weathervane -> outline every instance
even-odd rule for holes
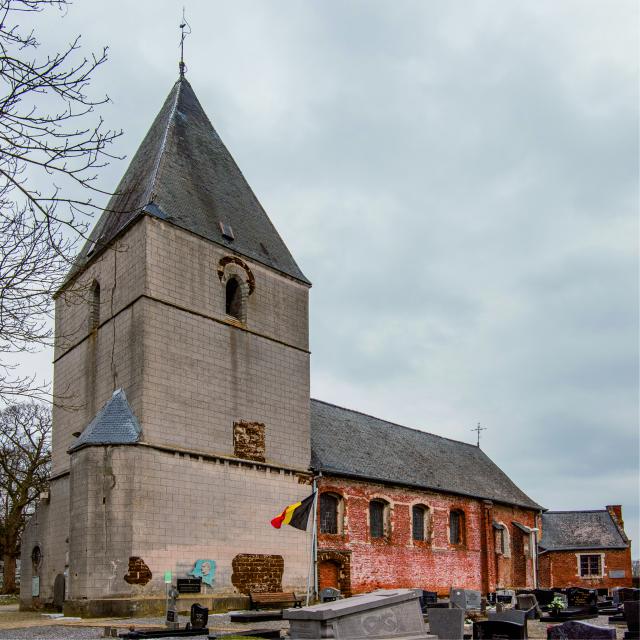
[[[478,422],[476,427],[472,428],[471,431],[476,431],[477,433],[477,447],[480,447],[480,432],[484,430],[486,430],[486,428],[482,427],[481,426],[479,422]]]
[[[183,78],[185,73],[184,52],[184,42],[187,35],[191,34],[191,28],[189,24],[186,20],[185,13],[185,8],[183,5],[182,20],[180,27],[181,31],[180,48],[180,60],[179,67],[180,77]]]

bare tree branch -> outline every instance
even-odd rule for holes
[[[108,149],[121,132],[107,129],[95,110],[109,101],[108,96],[92,97],[89,90],[94,72],[107,60],[107,48],[88,57],[80,55],[80,36],[73,39],[62,51],[40,54],[41,46],[33,31],[23,27],[33,13],[56,8],[64,14],[69,0],[0,0],[0,400],[6,401],[14,396],[42,396],[47,390],[28,376],[15,376],[7,360],[8,355],[29,351],[48,343],[51,337],[47,319],[51,311],[51,295],[60,285],[71,264],[80,240],[86,236],[92,214],[101,207],[92,199],[108,193],[98,183],[98,173],[114,156]]]

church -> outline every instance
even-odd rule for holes
[[[521,491],[479,447],[387,422],[357,411],[310,399],[309,283],[207,117],[187,79],[181,73],[55,299],[54,394],[60,401],[54,406],[51,481],[25,531],[22,549],[22,607],[75,602],[77,611],[121,612],[116,603],[143,599],[163,601],[167,582],[194,575],[202,577],[202,593],[233,604],[253,591],[305,590],[310,569],[312,529],[274,528],[269,523],[286,506],[306,498],[317,487],[317,574],[320,588],[333,585],[348,595],[383,587],[416,587],[446,593],[451,586],[491,591],[500,587],[531,587],[537,584],[536,548],[543,508]]]

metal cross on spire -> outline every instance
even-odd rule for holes
[[[477,447],[480,447],[480,432],[484,430],[486,430],[486,428],[482,427],[481,426],[479,422],[478,422],[476,427],[472,428],[471,431],[476,431],[477,433]]]
[[[179,69],[180,77],[183,78],[185,73],[184,52],[184,42],[187,35],[191,34],[191,28],[189,24],[186,20],[185,13],[185,9],[183,5],[182,20],[180,26],[181,31],[180,46],[180,56]]]

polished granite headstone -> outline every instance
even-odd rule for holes
[[[628,629],[624,636],[625,640],[636,640],[640,639],[640,601],[636,600],[626,600],[624,603],[624,616]]]
[[[604,627],[582,622],[575,620],[570,620],[561,624],[547,627],[547,640],[616,640],[616,629],[609,627]]]
[[[459,589],[451,588],[450,593],[450,602],[452,607],[457,607],[464,610],[471,610],[476,609],[480,610],[482,607],[482,597],[480,591]]]
[[[427,614],[429,625],[429,633],[433,634],[441,640],[462,640],[464,636],[464,628],[465,612],[459,608],[444,609],[446,608],[427,608]]]
[[[489,611],[487,614],[489,620],[501,620],[510,622],[514,622],[525,626],[527,618],[527,610],[509,609],[500,612]]]
[[[527,634],[525,625],[507,621],[499,620],[486,620],[488,621],[474,622],[473,627],[473,636],[474,640],[496,639],[494,638],[523,640],[527,638]]]
[[[286,609],[283,613],[283,618],[290,621],[290,640],[315,640],[322,638],[342,640],[425,640],[432,637],[426,632],[417,594],[411,589],[397,589],[395,590],[380,590],[370,593],[307,607]]]

